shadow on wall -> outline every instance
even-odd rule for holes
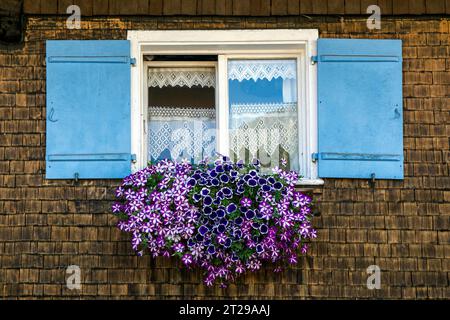
[[[23,26],[23,0],[2,0],[0,3],[0,44],[13,44],[20,43],[22,40],[23,32],[22,34]]]

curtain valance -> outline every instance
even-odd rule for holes
[[[177,86],[182,87],[188,87],[190,88],[194,86],[209,87],[215,87],[215,68],[148,68],[148,87],[157,87],[161,88],[170,86],[173,87]]]
[[[283,80],[292,79],[296,79],[296,60],[230,60],[228,63],[228,79],[242,81],[251,79],[255,81],[263,79],[266,79],[270,81],[275,78],[282,78]]]

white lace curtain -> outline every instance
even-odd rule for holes
[[[255,92],[261,92],[261,80],[276,81],[282,80],[282,84],[272,86],[274,97],[273,101],[268,102],[260,97],[256,96],[249,102],[244,92],[235,92],[236,99],[229,106],[230,151],[235,160],[241,159],[248,160],[257,157],[269,166],[280,165],[284,157],[288,162],[289,168],[294,170],[298,169],[298,128],[297,105],[297,76],[296,59],[288,60],[230,60],[228,64],[228,77],[230,81],[236,80],[240,83],[246,82],[258,90]],[[215,108],[200,108],[196,106],[182,107],[171,107],[149,106],[148,110],[149,118],[148,124],[149,140],[148,151],[149,159],[156,160],[167,158],[180,160],[186,158],[193,162],[197,162],[206,156],[215,156],[216,140],[216,129]],[[150,68],[148,72],[148,86],[154,88],[172,87],[181,86],[190,88],[194,86],[209,87],[216,87],[215,68]],[[230,86],[230,95],[233,93]]]
[[[210,157],[215,155],[216,138],[215,113],[215,109],[211,108],[196,108],[160,107],[150,106],[148,109],[149,119],[148,130],[149,136],[148,159],[155,160],[159,160],[169,158],[174,160],[178,160],[186,159],[192,162],[198,162],[207,156]]]
[[[239,98],[240,92],[234,92],[235,101],[230,104],[230,150],[235,159],[245,159],[258,158],[268,167],[282,164],[283,157],[287,161],[290,169],[298,170],[298,127],[297,104],[297,75],[296,60],[231,60],[228,64],[228,80],[236,80],[240,82],[248,81],[255,90],[260,86],[259,80],[277,81],[282,80],[281,99],[275,97],[280,95],[274,88],[274,102],[263,102],[261,98],[254,97],[254,101],[241,103]],[[243,95],[241,100],[246,100]]]
[[[182,87],[188,87],[190,88],[194,86],[209,87],[215,87],[215,68],[148,68],[148,87],[158,87],[160,88],[169,86],[173,87],[177,86]]]
[[[148,145],[148,158],[154,161],[168,158],[176,160],[186,159],[192,162],[198,162],[206,156],[210,156],[214,155],[216,142],[215,135],[215,110],[214,106],[207,108],[198,108],[195,106],[177,107],[163,106],[148,106],[148,130],[149,134]],[[188,68],[184,67],[170,68],[148,68],[148,86],[152,88],[175,87],[186,87],[191,88],[195,86],[206,87],[215,87],[215,69],[206,67],[202,68]],[[184,97],[179,97],[182,102]]]

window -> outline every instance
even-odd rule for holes
[[[234,162],[243,159],[246,163],[255,158],[260,159],[263,172],[271,167],[285,165],[287,169],[299,171],[299,139],[297,99],[297,59],[259,59],[255,60],[229,59],[227,68],[228,80],[229,118],[229,154]]]
[[[155,161],[165,159],[181,160],[185,159],[192,163],[197,163],[206,157],[214,157],[216,153],[216,123],[215,94],[216,74],[215,63],[187,62],[147,62],[146,67],[148,75],[146,79],[148,88],[147,109],[147,161]]]
[[[217,153],[229,156],[235,161],[241,159],[249,161],[256,157],[262,162],[262,170],[269,172],[270,168],[284,164],[291,170],[299,171],[305,182],[321,183],[317,178],[316,169],[310,155],[316,144],[316,134],[310,134],[314,130],[315,104],[313,98],[314,92],[307,80],[313,78],[311,69],[315,67],[308,63],[306,58],[314,49],[313,40],[317,39],[317,30],[288,31],[274,30],[237,31],[129,31],[132,55],[140,57],[132,71],[137,81],[142,81],[142,108],[138,102],[132,105],[132,133],[137,139],[132,139],[137,156],[134,171],[142,168],[147,162],[167,158],[195,163],[206,157],[214,158]],[[133,90],[138,94],[138,86],[134,86]]]
[[[255,155],[263,160],[264,171],[273,165],[286,162],[290,169],[298,170],[303,177],[302,184],[319,184],[324,182],[316,178],[400,179],[404,178],[402,103],[402,42],[398,40],[340,39],[318,39],[317,30],[217,30],[187,31],[129,31],[129,40],[47,40],[46,45],[46,179],[118,179],[144,167],[147,161],[164,157],[185,158],[193,162],[215,152],[248,160]]]

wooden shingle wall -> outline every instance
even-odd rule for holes
[[[308,15],[321,14],[348,14],[353,15],[366,14],[367,7],[372,4],[380,6],[383,15],[396,15],[409,14],[413,15],[426,14],[441,14],[450,13],[450,0],[125,0],[24,0],[24,10],[26,14],[50,14],[65,13],[66,8],[71,4],[76,4],[80,6],[83,15],[184,15],[255,16],[280,16],[304,14]]]
[[[449,22],[447,17],[382,18],[382,29],[378,31],[367,30],[365,17],[241,17],[82,17],[81,30],[66,30],[64,17],[35,16],[27,18],[23,45],[0,46],[0,297],[9,299],[22,298],[168,298],[266,298],[289,299],[330,298],[402,298],[407,299],[450,298],[450,179],[449,175],[450,151],[450,41]],[[321,215],[315,219],[319,237],[311,246],[310,254],[300,259],[300,265],[275,275],[269,268],[242,278],[226,289],[204,287],[199,272],[182,271],[174,260],[137,258],[130,248],[129,238],[115,228],[116,218],[109,212],[116,181],[49,181],[44,179],[45,160],[45,39],[126,39],[127,29],[197,29],[251,28],[318,28],[321,37],[340,38],[398,38],[403,40],[404,96],[404,137],[405,181],[377,181],[374,191],[363,180],[327,179],[324,186],[313,190],[319,198]],[[82,284],[82,291],[70,290],[65,285],[66,269],[70,265],[80,265]],[[382,269],[380,290],[368,290],[366,268],[374,263]],[[225,5],[219,10],[249,10],[247,5]],[[199,1],[192,1],[198,10],[217,10]],[[280,1],[271,1],[274,10],[285,13]],[[153,0],[148,9],[168,11]],[[54,8],[39,6],[37,10],[53,12]],[[104,1],[112,11],[115,1]],[[295,5],[288,10],[297,10]]]

